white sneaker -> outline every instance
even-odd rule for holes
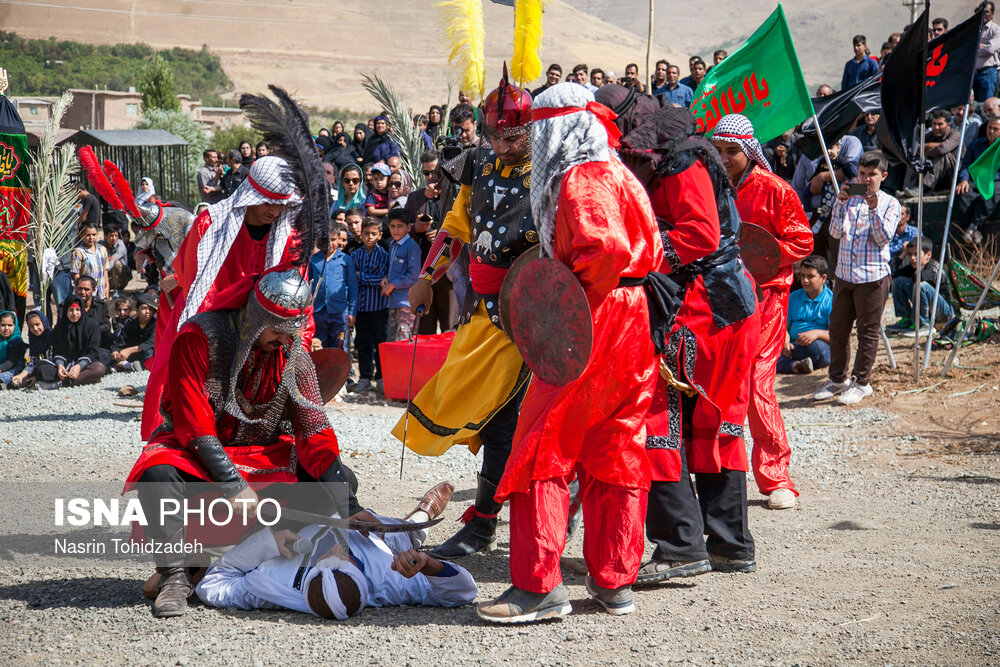
[[[827,379],[816,391],[811,398],[814,401],[827,400],[847,390],[851,385],[850,381],[838,382]]]
[[[841,405],[852,405],[858,403],[864,398],[873,394],[873,389],[870,384],[866,385],[861,385],[856,382],[852,382],[849,388],[844,391],[837,397],[836,402]]]
[[[797,499],[794,492],[786,488],[781,488],[773,490],[769,495],[768,506],[771,509],[779,510],[786,509],[791,509],[795,507],[797,503]]]

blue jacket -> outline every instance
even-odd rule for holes
[[[420,247],[408,234],[400,241],[393,240],[389,247],[389,261],[388,278],[395,288],[389,296],[389,308],[409,307],[408,290],[418,279],[421,266],[421,254]]]
[[[346,313],[353,316],[357,313],[358,279],[353,260],[341,250],[337,250],[328,260],[322,251],[318,251],[310,257],[308,273],[310,283],[315,294],[314,307],[316,312],[325,311],[333,313]]]
[[[974,185],[971,179],[969,168],[990,146],[989,140],[985,137],[981,137],[974,140],[969,146],[962,160],[960,172],[958,177],[960,181],[969,181],[970,185]],[[998,178],[995,180],[1000,180],[1000,171],[998,171]]]

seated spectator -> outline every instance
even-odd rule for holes
[[[139,295],[135,317],[129,318],[118,335],[111,351],[111,369],[126,372],[142,371],[154,354],[156,318],[158,307],[158,300],[155,295],[147,292]]]
[[[880,115],[879,113],[866,113],[864,116],[864,122],[849,133],[859,139],[864,151],[871,151],[878,150],[878,140],[876,134],[876,125]]]
[[[115,225],[105,225],[103,230],[104,234],[103,246],[108,256],[108,271],[109,289],[112,294],[119,294],[126,288],[132,277],[130,268],[128,264],[128,249],[126,244],[121,238],[121,230]]]
[[[673,104],[683,107],[689,107],[693,99],[693,90],[688,86],[679,82],[679,68],[675,65],[670,65],[667,69],[667,78],[665,84],[657,90],[656,95],[663,97],[666,103]]]
[[[111,327],[112,335],[117,338],[125,324],[131,318],[132,306],[131,299],[122,297],[114,300],[114,315],[111,320]]]
[[[886,328],[886,332],[914,338],[916,334],[913,315],[914,285],[917,271],[918,255],[920,266],[920,317],[921,335],[927,335],[930,331],[928,320],[938,274],[941,268],[937,261],[932,258],[933,242],[924,236],[921,240],[921,252],[918,253],[916,239],[910,241],[906,246],[907,260],[893,275],[892,286],[892,295],[895,313],[899,320]],[[949,301],[950,291],[947,279],[942,276],[935,317],[937,322],[946,322],[954,316],[954,311]]]
[[[9,388],[14,378],[24,371],[25,364],[25,346],[21,336],[21,330],[18,324],[16,313],[8,310],[0,312],[0,390]]]
[[[1000,116],[988,119],[986,126],[986,136],[973,142],[964,156],[955,191],[957,196],[955,218],[956,223],[964,223],[964,227],[958,225],[958,232],[966,244],[980,243],[983,237],[979,229],[986,221],[994,217],[1000,203],[1000,187],[995,187],[993,196],[989,200],[985,200],[972,181],[968,168],[1000,137]],[[1000,170],[995,176],[995,182],[1000,182]]]
[[[364,162],[386,162],[391,156],[400,156],[399,146],[390,136],[388,131],[389,129],[388,121],[385,116],[379,115],[374,120],[374,134],[366,141],[363,156]]]
[[[680,84],[685,86],[694,91],[699,87],[707,71],[706,63],[699,57],[694,57],[689,60],[690,75],[680,80]]]
[[[81,301],[85,316],[92,320],[97,324],[99,332],[99,348],[100,352],[98,360],[107,365],[110,359],[110,353],[114,340],[114,335],[111,328],[111,320],[106,302],[94,295],[95,283],[90,276],[82,276],[77,282],[75,294]],[[60,321],[65,313],[66,300],[60,312]]]
[[[26,389],[33,387],[40,380],[52,382],[57,378],[57,370],[52,358],[53,334],[50,324],[43,314],[38,311],[29,311],[26,316],[26,325],[28,332],[28,360],[23,369],[13,377],[10,383],[10,388],[22,387]]]
[[[845,63],[840,90],[846,90],[871,77],[878,73],[879,69],[878,63],[868,55],[865,35],[854,35],[852,42],[854,51],[854,57]]]
[[[368,193],[364,203],[367,216],[381,220],[389,211],[388,181],[392,172],[388,165],[382,161],[372,166],[372,188]]]
[[[908,254],[906,248],[907,244],[917,236],[917,228],[909,223],[911,219],[911,208],[909,204],[901,204],[900,219],[899,223],[889,245],[890,257],[890,270],[894,272],[901,267]]]
[[[80,242],[72,253],[71,278],[75,284],[83,275],[94,279],[96,296],[102,299],[108,298],[110,293],[108,272],[109,260],[107,249],[98,242],[98,228],[95,224],[85,223],[79,230]]]
[[[832,309],[833,293],[827,285],[828,270],[826,260],[818,255],[811,255],[800,261],[797,276],[802,289],[791,292],[788,304],[788,322],[784,349],[777,363],[777,372],[783,374],[809,374],[814,370],[828,366],[830,362],[829,331],[830,314]]]
[[[147,177],[143,177],[140,182],[140,192],[135,197],[135,202],[137,206],[145,205],[152,199],[154,199],[156,193],[151,178]]]
[[[966,131],[964,139],[963,148],[967,149],[980,133],[980,129],[984,121],[978,114],[970,113],[966,126]],[[961,137],[961,127],[965,113],[965,106],[962,105],[951,108],[952,120],[952,127],[958,131]]]
[[[930,170],[924,173],[923,184],[925,191],[931,191],[950,188],[958,158],[960,138],[960,132],[951,126],[951,116],[949,111],[941,109],[931,113],[931,125],[925,136],[925,157],[933,162]],[[906,179],[906,186],[912,188],[918,184],[918,177],[914,169],[908,168]]]
[[[249,166],[244,163],[242,159],[242,155],[239,150],[233,149],[228,152],[227,159],[227,164],[228,168],[221,178],[221,182],[223,190],[223,195],[227,198],[233,195],[238,187],[249,175]]]
[[[354,324],[357,311],[357,296],[358,290],[357,271],[351,258],[344,251],[348,241],[348,230],[345,224],[333,223],[330,229],[330,244],[327,253],[319,250],[310,257],[308,276],[314,295],[314,317],[316,325],[315,337],[320,340],[324,348],[337,348],[346,350],[346,333]]]
[[[820,98],[826,97],[832,95],[833,91],[832,87],[826,84],[821,84],[817,89],[815,97]]]
[[[61,386],[72,386],[98,383],[105,374],[106,368],[99,356],[101,333],[96,321],[84,315],[83,301],[77,295],[70,295],[64,305],[64,317],[60,318],[54,330],[53,343],[53,361],[56,367],[56,378],[54,382],[39,382],[38,386],[44,389],[55,389]]]

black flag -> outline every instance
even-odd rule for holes
[[[880,109],[880,88],[881,72],[853,87],[822,98],[813,98],[813,105],[827,146],[832,145],[847,133],[860,115],[869,112],[878,113]],[[815,159],[823,155],[813,119],[809,118],[801,124],[799,131],[803,135],[794,141],[804,155],[811,159]]]
[[[926,72],[926,110],[930,111],[964,105],[969,102],[973,79],[975,73],[983,16],[983,9],[953,29],[928,43],[928,62]]]
[[[881,87],[882,112],[877,127],[879,143],[890,162],[900,162],[912,165],[921,172],[923,165],[917,165],[920,160],[920,138],[921,122],[925,107],[928,19],[928,9],[925,4],[925,11],[906,30],[884,66]]]

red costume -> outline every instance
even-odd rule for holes
[[[757,346],[757,319],[754,315],[720,328],[715,321],[704,277],[698,274],[688,285],[668,343],[668,354],[663,363],[676,379],[695,388],[698,392],[691,420],[691,433],[681,433],[680,393],[659,376],[652,407],[647,418],[647,430],[652,442],[647,451],[655,481],[675,482],[681,480],[681,458],[679,449],[683,438],[688,448],[688,465],[691,472],[718,473],[723,469],[748,471],[745,448],[740,440],[719,435],[742,429],[745,414],[734,416],[733,403],[748,374]],[[659,271],[669,273],[709,256],[719,248],[720,226],[718,207],[708,169],[698,160],[689,167],[678,173],[660,178],[651,196],[654,213],[667,229],[664,233],[665,256]]]
[[[575,473],[579,477],[585,524],[584,555],[591,575],[600,587],[615,588],[633,583],[643,554],[643,520],[650,473],[645,453],[645,433],[642,423],[650,404],[656,376],[656,357],[651,338],[646,294],[641,287],[617,287],[621,278],[641,278],[656,269],[663,247],[642,186],[616,158],[584,163],[569,169],[562,180],[555,217],[553,256],[571,268],[582,284],[591,307],[594,339],[590,362],[580,378],[562,387],[533,379],[524,398],[510,457],[496,496],[497,500],[511,499],[511,576],[514,587],[537,593],[548,592],[561,582],[559,562],[565,543],[569,497],[567,483]]]
[[[791,451],[774,390],[776,363],[784,347],[789,289],[793,279],[793,263],[809,255],[813,247],[811,230],[797,194],[784,180],[754,163],[749,172],[737,186],[736,204],[742,220],[760,226],[773,235],[781,248],[781,267],[777,274],[759,286],[763,293],[758,309],[760,335],[756,355],[752,366],[749,392],[741,399],[749,402],[749,425],[753,441],[752,462],[755,479],[761,493],[768,494],[779,488],[786,488],[798,494],[788,473]],[[744,447],[742,438],[727,434],[728,446]]]

